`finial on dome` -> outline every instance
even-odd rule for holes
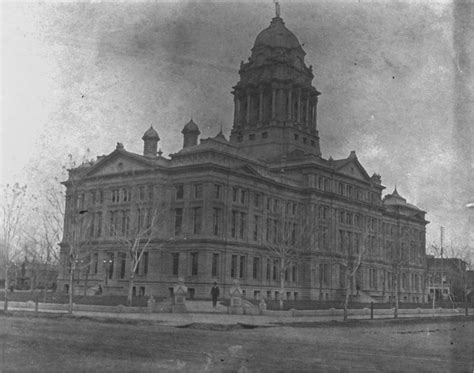
[[[274,0],[275,6],[275,10],[276,18],[280,18],[280,5],[278,1]]]

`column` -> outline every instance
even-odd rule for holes
[[[264,91],[263,87],[260,87],[259,98],[259,117],[258,119],[259,121],[263,121],[264,103]]]
[[[288,91],[288,111],[287,116],[289,120],[292,120],[292,91],[291,86]]]
[[[310,123],[310,100],[309,93],[306,99],[306,105],[305,122],[305,126],[308,127],[309,127]]]
[[[239,122],[239,118],[240,110],[239,100],[237,96],[237,93],[235,93],[234,100],[234,123],[236,126]]]
[[[300,123],[301,121],[301,88],[298,89],[297,106],[297,122]]]
[[[246,120],[248,124],[250,122],[251,106],[251,98],[250,93],[251,92],[247,91],[247,107]]]
[[[316,118],[317,114],[317,98],[315,98],[313,105],[312,123],[312,127],[315,132],[317,129],[317,122]]]
[[[276,88],[272,87],[272,102],[271,115],[271,119],[275,119],[276,115]]]

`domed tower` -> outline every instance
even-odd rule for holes
[[[157,151],[158,143],[160,139],[158,134],[156,130],[151,126],[145,133],[142,138],[144,142],[144,148],[143,155],[149,157],[155,157],[157,153]]]
[[[183,148],[184,148],[197,145],[198,136],[200,135],[200,131],[196,123],[195,123],[192,118],[185,126],[182,131],[183,137]]]
[[[316,110],[319,92],[312,86],[313,75],[311,66],[307,67],[304,60],[305,53],[296,36],[286,28],[285,24],[279,13],[278,3],[276,15],[272,20],[269,27],[260,32],[256,39],[248,62],[241,64],[239,72],[240,78],[232,93],[234,97],[234,122],[231,134],[230,141],[240,143],[244,147],[254,147],[256,140],[261,150],[261,144],[274,144],[273,148],[264,151],[270,156],[287,153],[297,149],[320,156],[320,151],[316,117]]]

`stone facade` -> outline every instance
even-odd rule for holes
[[[361,300],[388,300],[394,298],[397,285],[401,301],[423,301],[425,294],[425,212],[410,204],[395,191],[382,199],[383,186],[379,175],[369,176],[353,152],[346,158],[338,160],[326,159],[321,155],[317,125],[317,105],[319,93],[312,85],[312,67],[305,64],[305,53],[294,34],[286,28],[282,19],[278,16],[257,36],[250,59],[240,67],[240,79],[233,91],[235,107],[233,126],[229,140],[220,131],[215,137],[199,140],[199,126],[191,120],[183,129],[183,149],[167,157],[156,153],[159,135],[152,127],[144,134],[144,155],[128,152],[121,143],[111,154],[70,171],[69,180],[64,183],[67,188],[65,231],[62,246],[64,264],[59,287],[64,289],[68,275],[68,254],[72,235],[80,233],[81,266],[77,272],[79,288],[85,285],[85,276],[89,286],[101,285],[105,292],[126,294],[131,261],[121,238],[131,237],[149,227],[148,235],[141,240],[149,242],[135,275],[136,295],[170,296],[178,278],[183,278],[191,298],[207,298],[214,281],[218,283],[222,296],[228,298],[231,286],[237,279],[246,298],[322,299],[331,300],[343,298],[345,291],[346,271],[357,257],[362,261],[350,288],[352,293]],[[281,256],[276,254],[281,247],[291,247],[293,253],[281,272]],[[280,273],[284,273],[285,293],[280,295]]]

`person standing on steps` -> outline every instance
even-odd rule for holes
[[[219,287],[217,286],[217,282],[214,282],[214,286],[211,289],[211,293],[213,308],[216,308],[217,301],[220,293]]]

